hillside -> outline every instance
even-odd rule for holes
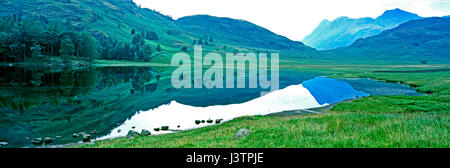
[[[193,16],[183,17],[177,20],[176,19],[176,24],[180,27],[189,32],[201,35],[203,34],[212,36],[224,43],[256,48],[265,49],[283,50],[294,49],[298,49],[307,51],[311,51],[312,49],[303,45],[301,42],[292,41],[285,37],[276,34],[264,28],[251,23],[244,20],[239,20],[228,18],[217,17],[205,15],[195,15]]]
[[[331,57],[351,60],[352,59],[361,59],[390,60],[416,61],[425,60],[443,63],[440,61],[450,61],[450,34],[450,18],[438,18],[436,17],[409,21],[400,25],[397,27],[383,32],[375,36],[358,40],[350,46],[345,48],[341,48],[324,52],[324,54],[334,55]]]
[[[44,32],[53,30],[52,24],[60,25],[55,27],[63,27],[54,35],[73,34],[70,39],[74,44],[75,52],[72,57],[80,58],[78,53],[79,47],[77,43],[79,34],[86,32],[93,36],[98,42],[99,59],[164,62],[169,63],[171,54],[182,51],[191,51],[194,45],[201,41],[205,50],[221,52],[251,51],[262,52],[273,50],[289,53],[297,53],[292,55],[310,55],[316,51],[304,45],[300,42],[295,42],[271,32],[266,29],[245,21],[226,18],[220,18],[205,16],[198,16],[186,17],[175,21],[170,17],[163,15],[156,11],[139,7],[131,0],[38,0],[34,1],[22,0],[2,0],[0,4],[0,18],[0,24],[6,25],[7,29],[2,31],[10,33],[0,37],[8,38],[21,35],[12,33],[21,31],[22,22],[27,19],[34,19],[32,24],[41,26]],[[24,49],[17,49],[21,52],[6,53],[2,55],[17,55],[18,59],[12,59],[15,61],[24,59],[32,54],[31,48],[36,45],[42,47],[42,55],[50,55],[49,48],[55,48],[56,55],[60,55],[59,51],[60,47],[53,44],[47,44],[47,41],[52,41],[51,37],[41,38],[35,37],[29,41],[24,42],[25,39],[13,40],[3,40],[4,44],[0,44],[0,51],[7,51],[7,47],[19,41],[26,44]],[[67,39],[58,36],[56,45]],[[13,26],[9,26],[10,22],[14,22]],[[11,60],[11,58],[5,58],[1,60]],[[6,50],[1,50],[2,46]]]
[[[326,50],[349,46],[351,44],[358,39],[363,38],[370,37],[378,34],[385,30],[395,27],[399,24],[409,20],[422,18],[415,14],[404,11],[400,9],[395,9],[386,11],[380,16],[375,19],[366,17],[366,18],[353,19],[346,17],[341,17],[336,19],[332,21],[325,20],[321,22],[317,28],[309,35],[304,38],[303,42],[308,46],[314,47],[319,50]]]

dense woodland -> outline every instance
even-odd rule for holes
[[[157,34],[150,31],[139,33],[133,30],[129,33],[132,38],[131,42],[120,42],[104,35],[95,37],[89,32],[82,30],[75,30],[70,21],[62,22],[50,22],[43,18],[25,18],[19,15],[0,18],[0,62],[44,62],[48,60],[61,60],[65,61],[74,60],[91,62],[95,59],[126,60],[139,61],[151,61],[151,57],[154,50],[160,51],[161,49],[159,45],[153,49],[152,46],[145,43],[145,39],[150,40],[158,40]]]

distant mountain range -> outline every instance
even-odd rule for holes
[[[363,59],[370,60],[399,60],[415,61],[426,60],[439,62],[443,61],[447,62],[450,61],[450,18],[443,18],[435,17],[416,20],[412,20],[404,23],[395,28],[387,30],[375,36],[357,40],[351,46],[323,52],[327,57],[331,57],[335,59],[346,59],[350,60],[354,59],[359,60]]]
[[[415,14],[407,12],[397,8],[392,10],[385,11],[382,15],[374,19],[368,17],[364,18],[354,19],[346,17],[340,17],[332,21],[324,20],[319,25],[310,35],[306,36],[302,42],[308,46],[315,48],[319,50],[326,50],[349,46],[358,39],[373,36],[378,34],[385,30],[393,28],[400,24],[410,20],[416,19],[420,19],[421,17]]]

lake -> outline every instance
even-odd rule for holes
[[[7,142],[6,147],[42,147],[30,143],[31,139],[49,137],[55,140],[50,145],[76,143],[80,142],[81,138],[72,138],[73,133],[87,132],[95,139],[101,139],[117,137],[126,135],[129,130],[137,130],[148,129],[154,134],[169,133],[174,131],[191,129],[214,124],[210,123],[195,124],[195,120],[212,120],[221,119],[227,121],[237,117],[248,115],[261,115],[290,110],[315,108],[347,100],[372,95],[420,95],[413,89],[404,85],[387,83],[366,79],[332,79],[324,77],[320,74],[316,74],[293,71],[279,71],[280,89],[262,96],[261,93],[269,90],[259,88],[249,89],[175,89],[171,87],[170,74],[156,71],[150,67],[117,67],[91,68],[76,70],[66,70],[32,69],[13,67],[0,67],[0,142]],[[152,129],[160,126],[169,126],[170,130],[157,132]]]

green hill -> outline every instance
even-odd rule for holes
[[[183,17],[175,21],[177,25],[187,31],[200,35],[204,34],[212,36],[224,43],[256,48],[264,49],[285,50],[296,49],[308,51],[314,50],[305,46],[300,42],[292,41],[285,37],[276,34],[264,28],[243,20],[239,20],[228,18],[224,18],[205,15],[196,15],[194,16]]]
[[[266,29],[245,21],[207,16],[192,16],[175,20],[156,11],[139,7],[132,0],[37,0],[33,1],[23,0],[4,0],[0,2],[1,30],[0,38],[4,39],[0,45],[0,52],[11,57],[0,59],[1,61],[10,60],[18,61],[30,59],[34,52],[46,56],[50,55],[60,56],[65,53],[69,55],[74,59],[80,59],[85,57],[79,52],[83,45],[80,39],[82,33],[92,35],[98,42],[98,59],[145,61],[162,62],[167,63],[173,53],[192,50],[194,45],[201,41],[205,50],[220,52],[257,52],[276,51],[286,53],[282,55],[297,57],[303,55],[310,56],[317,53],[314,49],[307,47],[300,42],[295,42],[271,32]],[[37,29],[33,29],[24,26],[24,20],[33,20],[27,22]],[[60,52],[64,40],[67,52]],[[9,50],[11,45],[18,46],[16,50]],[[29,38],[18,38],[25,34],[29,35]],[[52,37],[45,32],[47,32],[53,32]],[[40,48],[36,52],[33,48]],[[53,39],[57,42],[50,43]],[[52,31],[57,28],[56,32]]]
[[[385,30],[395,27],[399,24],[414,19],[420,19],[421,17],[415,14],[411,13],[398,9],[390,10],[385,12],[380,16],[375,19],[366,17],[366,18],[353,19],[346,17],[340,17],[335,20],[331,21],[326,20],[322,21],[316,29],[309,35],[304,38],[303,42],[307,45],[315,48],[319,50],[326,50],[349,46],[358,39],[363,38],[370,37],[378,34]]]

